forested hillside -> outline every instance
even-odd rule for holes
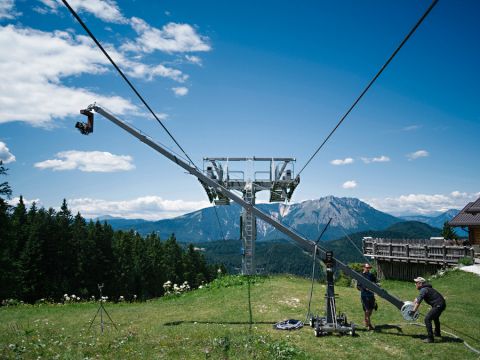
[[[134,232],[113,231],[110,225],[98,222],[88,222],[79,214],[73,216],[64,201],[60,210],[37,208],[35,203],[27,210],[22,200],[14,207],[8,207],[2,198],[0,205],[0,300],[10,298],[32,302],[42,298],[48,298],[57,301],[65,294],[74,294],[83,298],[98,294],[97,284],[104,283],[104,294],[115,300],[122,296],[127,300],[134,297],[147,298],[160,296],[164,293],[163,284],[167,281],[181,285],[185,281],[193,288],[216,277],[218,266],[208,266],[202,254],[194,250],[192,244],[186,248],[179,245],[173,235],[163,242],[156,234],[143,237]]]

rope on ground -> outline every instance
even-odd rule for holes
[[[466,347],[473,352],[479,355],[480,355],[480,351],[474,348],[465,341],[465,340],[454,334],[446,331],[445,330],[441,330],[441,332],[449,335],[459,340],[461,340]],[[427,327],[423,324],[413,323],[406,323],[409,325],[421,327]]]
[[[479,355],[480,355],[480,351],[470,345],[463,339],[453,333],[448,332],[444,330],[441,330],[441,332],[449,335],[463,342],[464,345],[471,351]],[[406,324],[408,325],[420,327],[427,327],[423,324],[422,324],[411,322],[407,322]],[[402,324],[391,324],[398,327],[402,327],[404,325]]]

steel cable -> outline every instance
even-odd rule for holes
[[[79,23],[102,52],[107,58],[121,76],[149,111],[156,120],[162,127],[174,142],[187,158],[192,165],[198,170],[198,168],[193,161],[177,141],[172,134],[166,127],[151,108],[140,93],[137,90],[127,77],[96,38],[83,21],[75,11],[66,0],[61,0],[64,4]]]
[[[302,168],[297,175],[298,178],[300,175],[326,143],[337,129],[343,122],[350,113],[366,93],[381,74],[408,40],[413,34],[419,26],[438,2],[438,0],[433,0],[429,7],[411,30],[377,73],[361,93],[329,134],[313,154]]]

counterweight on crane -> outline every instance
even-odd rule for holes
[[[235,202],[251,213],[268,224],[272,226],[295,241],[299,246],[309,253],[315,253],[320,257],[324,257],[336,265],[335,267],[354,279],[360,284],[392,304],[400,310],[404,319],[409,321],[414,320],[418,317],[418,313],[412,314],[413,306],[411,302],[405,302],[401,300],[367,279],[362,274],[358,273],[319,247],[314,241],[306,239],[281,223],[276,219],[264,213],[252,204],[238,196],[225,187],[218,179],[212,178],[166,149],[161,145],[155,142],[149,137],[125,122],[119,119],[99,106],[94,104],[85,109],[80,112],[88,117],[88,123],[77,123],[76,127],[80,130],[82,134],[90,134],[93,130],[93,111],[100,114],[144,143],[197,178],[201,182],[204,187],[208,187],[211,191]]]

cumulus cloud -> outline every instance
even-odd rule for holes
[[[0,141],[0,161],[2,161],[4,165],[5,164],[13,162],[16,160],[15,156],[11,153],[9,149],[5,143]]]
[[[156,220],[175,217],[210,206],[209,201],[195,201],[173,200],[166,200],[157,196],[145,196],[134,199],[128,200],[110,201],[99,199],[84,198],[68,200],[69,207],[75,212],[79,211],[84,217],[93,218],[105,215],[126,218],[140,218],[148,220]]]
[[[202,61],[200,57],[192,55],[185,55],[186,60],[191,63],[194,64],[201,66],[202,65]]]
[[[350,180],[343,183],[342,187],[345,189],[352,189],[357,187],[357,182],[354,180]]]
[[[138,37],[134,42],[130,41],[126,42],[122,47],[123,50],[150,53],[157,50],[168,53],[181,52],[200,52],[210,51],[211,47],[208,42],[209,40],[207,37],[199,35],[195,29],[189,24],[168,23],[160,29],[151,26],[142,19],[134,17],[131,17],[130,24],[137,33]]]
[[[128,171],[134,169],[135,167],[132,163],[133,160],[131,156],[119,155],[115,155],[108,152],[93,151],[89,152],[79,151],[71,150],[73,151],[66,151],[56,154],[57,158],[36,163],[34,166],[40,169],[51,169],[54,171],[60,171],[73,170],[77,169],[84,172],[105,172]]]
[[[115,23],[127,23],[127,21],[122,14],[116,2],[112,0],[68,0],[70,6],[77,12],[87,12],[104,21]],[[63,3],[59,0],[40,0],[50,12],[56,13],[59,7],[64,7]]]
[[[369,158],[363,157],[361,159],[364,163],[368,164],[373,162],[389,162],[390,160],[391,159],[387,156],[382,155],[378,157]]]
[[[189,89],[185,87],[173,87],[172,90],[176,96],[180,96],[178,97],[184,96],[188,94]]]
[[[21,14],[16,11],[15,10],[15,5],[14,0],[3,0],[1,1],[0,2],[0,20],[3,19],[12,19]]]
[[[428,157],[429,155],[428,151],[424,150],[418,150],[418,151],[411,153],[410,153],[406,155],[409,160],[410,161],[415,160],[422,157]]]
[[[110,70],[109,62],[86,36],[74,36],[64,31],[46,32],[9,25],[4,27],[0,26],[0,48],[10,50],[0,52],[0,122],[21,121],[37,126],[50,126],[55,119],[78,114],[79,109],[95,101],[117,114],[138,113],[138,108],[129,101],[118,96],[103,96],[84,89],[65,86],[62,82],[65,78],[85,74],[101,74]],[[183,82],[189,77],[178,70],[161,65],[147,65],[128,59],[112,47],[107,45],[112,56],[125,71],[130,76],[149,80],[157,76],[165,77],[179,82]]]
[[[469,202],[476,200],[480,195],[480,193],[469,193],[457,191],[454,191],[448,194],[413,194],[401,195],[397,197],[388,197],[381,199],[376,198],[366,199],[363,200],[375,208],[386,212],[399,215],[406,214],[426,214],[434,212],[443,212],[452,209],[461,209]]]
[[[37,207],[42,207],[43,205],[40,200],[41,199],[26,199],[24,196],[23,198],[23,202],[28,209],[33,203],[35,203]],[[21,197],[15,197],[7,201],[9,205],[13,206],[17,206],[19,204],[20,198]]]
[[[330,162],[332,165],[336,165],[336,166],[340,165],[344,165],[351,164],[355,161],[353,160],[355,159],[348,157],[344,159],[337,159],[333,160]]]
[[[97,74],[106,71],[103,60],[98,52],[90,46],[84,43],[84,38],[75,39],[67,33],[58,31],[51,33],[19,28],[11,25],[4,27],[0,27],[0,47],[9,50],[0,52],[0,123],[12,121],[23,121],[38,126],[49,126],[54,119],[77,114],[79,109],[95,101],[99,102],[118,114],[123,114],[136,108],[132,103],[118,96],[107,97],[98,95],[87,90],[71,87],[67,87],[61,84],[61,78],[84,73]]]

